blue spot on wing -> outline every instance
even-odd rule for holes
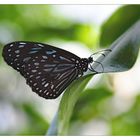
[[[28,53],[31,54],[39,52],[39,50],[43,49],[41,48],[31,48],[31,51]]]
[[[31,59],[31,57],[27,57],[23,59],[23,62],[25,62]]]
[[[31,51],[28,53],[31,54],[38,52],[39,51],[33,51],[35,50]]]
[[[60,56],[58,57],[62,60],[64,60],[70,62],[72,61],[64,57]]]
[[[45,52],[47,53],[45,54],[48,54],[50,55],[57,52],[54,50],[49,50]]]
[[[43,48],[32,48],[31,51],[35,51],[36,49],[36,51],[41,49]]]

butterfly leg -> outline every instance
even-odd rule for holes
[[[79,72],[78,78],[82,77],[83,76],[83,72],[84,71],[80,70],[79,70],[78,74]]]
[[[89,64],[90,68],[87,68],[91,71],[96,73],[95,74],[99,73],[103,73],[104,72],[104,68],[102,64],[103,63],[101,63],[97,61],[93,60],[93,62],[100,64],[102,68],[102,71],[100,72],[96,71],[92,66],[93,65]]]
[[[103,53],[101,52],[111,52],[113,50],[109,49],[105,49],[107,50],[102,50],[92,54],[89,58],[92,58],[92,62],[97,63],[100,65],[101,65],[102,69],[102,72],[99,72],[94,69],[93,68],[91,64],[89,65],[90,67],[91,68],[87,68],[91,71],[97,73],[103,73],[104,72],[104,68],[102,64],[103,63],[101,63],[97,61],[93,60],[92,56],[97,54],[101,54],[103,57],[107,56]]]

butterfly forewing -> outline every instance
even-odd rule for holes
[[[11,66],[22,74],[26,79],[27,83],[32,89],[35,92],[39,95],[47,99],[53,99],[59,96],[68,85],[74,80],[78,77],[79,71],[75,65],[76,65],[76,61],[80,61],[79,57],[69,52],[49,45],[40,43],[32,42],[16,42],[8,44],[4,47],[3,52],[3,56],[6,62]]]
[[[32,44],[31,42],[14,42],[9,44],[8,44],[4,47],[3,51],[3,55],[4,59],[7,63],[7,64],[11,66],[18,71],[23,75],[23,68],[25,63],[29,63],[27,62],[31,59],[32,55],[34,55],[35,54],[35,51],[31,49],[36,49],[36,53],[40,52],[38,51],[43,49],[42,48],[42,47],[36,44]],[[30,53],[33,52],[34,52],[34,53]]]
[[[40,71],[36,71],[36,74],[34,71],[34,74],[25,66],[25,71],[28,75],[26,76],[27,84],[30,85],[30,86],[34,92],[36,92],[38,95],[43,97],[47,99],[53,99],[59,96],[62,92],[73,80],[77,78],[77,75],[78,73],[76,69],[70,69],[66,71],[60,71],[59,73],[53,72],[53,68],[49,73],[44,73]]]

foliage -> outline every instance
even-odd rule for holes
[[[88,83],[94,79],[96,79],[96,75],[93,76],[88,70],[87,75],[73,82],[66,90],[61,99],[58,110],[52,122],[50,124],[49,117],[43,112],[44,110],[40,107],[44,106],[46,110],[51,110],[51,107],[45,102],[49,102],[38,97],[34,98],[34,94],[30,96],[31,91],[23,88],[23,83],[25,83],[22,78],[8,67],[5,64],[1,56],[0,58],[1,74],[0,73],[1,78],[0,85],[1,89],[0,96],[0,105],[5,106],[5,110],[0,109],[0,135],[45,135],[46,131],[48,135],[68,135],[75,130],[74,126],[78,123],[79,133],[83,127],[89,122],[98,119],[105,121],[110,131],[105,134],[112,135],[140,135],[139,128],[140,121],[139,118],[139,95],[135,97],[133,105],[125,112],[113,116],[110,103],[115,96],[115,90],[109,87],[107,82],[113,81],[113,77],[111,80],[107,80],[108,75],[105,77],[101,77],[97,85],[88,87]],[[101,56],[97,60],[103,64],[104,70],[101,68],[100,64],[95,63],[93,66],[97,71],[104,72],[115,72],[129,70],[134,64],[138,55],[139,47],[139,38],[140,34],[138,29],[139,25],[139,21],[140,17],[139,13],[140,7],[139,5],[130,5],[122,6],[117,10],[104,22],[100,28],[100,34],[96,31],[97,27],[88,23],[84,23],[69,19],[56,12],[54,7],[49,5],[0,5],[0,12],[2,13],[0,17],[0,52],[1,52],[4,44],[17,40],[23,40],[45,42],[60,46],[65,43],[74,42],[87,46],[90,51],[97,48],[99,40],[100,47],[109,47],[113,51],[105,53],[106,57]],[[5,112],[8,116],[7,123],[14,114],[18,116],[14,127],[7,124],[8,128],[3,130],[1,121]],[[9,119],[9,108],[12,110]],[[74,133],[78,136],[78,131]],[[9,79],[10,76],[11,82]]]
[[[94,65],[93,63],[93,69],[101,73],[125,71],[131,68],[134,64],[136,60],[138,54],[140,42],[140,31],[138,30],[140,27],[140,21],[134,25],[129,31],[124,34],[115,42],[110,46],[111,52],[110,52],[102,59],[99,58],[95,61],[99,62],[101,62]],[[78,99],[79,97],[80,99],[79,92],[83,91],[86,85],[82,85],[82,84],[87,78],[87,76],[85,76],[82,81],[81,79],[78,80],[69,87],[67,89],[63,96],[60,104],[60,108],[58,110],[58,123],[55,124],[58,125],[58,133],[56,134],[62,135],[67,134],[67,127],[69,124],[69,120],[71,116],[72,111],[74,107],[73,101],[75,103]],[[104,69],[104,71],[101,71],[100,63],[103,65]],[[89,78],[88,82],[90,80]],[[67,116],[66,114],[67,111]],[[127,60],[127,64],[126,62]],[[129,64],[128,62],[129,60]],[[80,84],[79,82],[80,80]]]
[[[110,17],[109,18],[102,26],[101,28],[100,45],[102,47],[104,47],[110,45],[114,41],[123,33],[135,23],[140,19],[140,13],[139,15],[140,9],[140,5],[127,5],[125,6],[124,6],[120,8]]]
[[[112,130],[112,134],[115,135],[140,135],[140,130],[139,132],[140,126],[140,117],[139,119],[140,111],[139,112],[140,104],[140,98],[139,94],[136,98],[136,100],[134,104],[130,109],[130,110],[112,119],[112,125],[111,123]]]

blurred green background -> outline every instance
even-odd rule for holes
[[[87,57],[95,51],[104,47],[108,47],[111,43],[131,26],[135,22],[140,19],[140,5],[64,5],[0,5],[0,53],[4,45],[12,41],[17,41],[21,40],[42,42],[57,46],[70,51],[81,57]],[[116,74],[105,74],[101,76],[97,76],[92,80],[90,82],[74,109],[70,124],[69,135],[140,135],[140,79],[139,75],[140,67],[139,57],[135,65],[130,71]],[[55,100],[46,100],[41,98],[31,91],[31,89],[27,86],[24,78],[4,62],[2,57],[0,54],[0,135],[45,135],[50,124],[58,107],[61,97]]]

